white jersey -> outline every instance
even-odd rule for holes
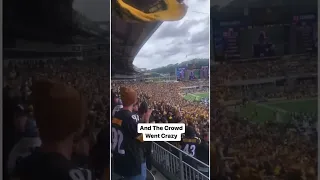
[[[16,143],[9,155],[8,164],[8,171],[10,174],[13,173],[16,166],[22,158],[24,158],[30,155],[31,155],[32,151],[37,147],[40,147],[41,143],[41,141],[39,137],[35,137],[31,138],[30,137],[26,138],[22,138],[17,144]]]
[[[119,111],[123,108],[123,105],[119,105],[115,106],[115,107],[112,112],[112,117],[114,117],[115,113]]]

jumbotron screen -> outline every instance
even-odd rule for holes
[[[253,27],[252,25],[238,21],[229,21],[225,22],[220,22],[220,26],[216,28],[214,33],[215,49],[215,61],[224,60],[229,60],[244,59],[258,57],[263,57],[281,55],[285,54],[287,50],[286,34],[287,28],[284,26],[277,25],[266,27]]]
[[[239,33],[240,29],[244,28],[244,25],[238,20],[234,20],[236,21],[223,21],[217,22],[215,23],[214,34],[214,40],[215,54],[216,60],[227,59],[236,59],[240,58],[239,39]]]
[[[213,32],[215,61],[235,60],[275,56],[281,56],[287,54],[294,54],[315,51],[317,42],[317,26],[316,15],[309,14],[305,15],[294,16],[292,22],[281,24],[271,24],[263,26],[261,25],[253,26],[247,19],[243,19],[228,21],[216,21],[214,24],[214,28]]]
[[[295,46],[294,46],[297,52],[300,53],[315,51],[316,51],[316,46],[318,37],[317,36],[317,24],[316,15],[314,14],[306,14],[304,15],[295,16],[294,15],[292,24],[293,24],[296,40],[296,42],[293,42]]]
[[[200,68],[191,69],[187,67],[182,67],[176,68],[176,76],[178,81],[186,81],[200,79],[208,79],[209,77],[209,66],[203,66]]]

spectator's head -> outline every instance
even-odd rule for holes
[[[24,109],[21,107],[17,107],[15,112],[14,123],[15,130],[19,133],[23,133],[25,130],[26,125],[27,121],[28,117],[27,119],[27,114],[26,114]],[[20,109],[21,108],[23,109]]]
[[[188,121],[187,124],[188,127],[195,127],[192,121]]]
[[[36,123],[33,119],[28,119],[26,123],[24,134],[25,137],[38,137],[39,135],[38,129]]]
[[[186,126],[185,135],[187,137],[191,138],[196,136],[196,132],[194,128],[195,127],[190,126]]]
[[[133,105],[133,110],[134,112],[138,112],[139,108],[139,103],[138,102]]]
[[[140,115],[141,115],[145,114],[148,110],[148,104],[144,101],[142,102],[141,103],[139,109],[140,110],[138,110]]]
[[[112,91],[112,101],[113,99],[112,103],[117,104],[119,100],[119,99],[116,93]]]
[[[78,91],[71,87],[64,84],[50,81],[38,81],[33,85],[34,114],[39,131],[41,140],[42,140],[43,144],[51,144],[49,143],[57,144],[61,142],[73,142],[74,136],[80,131],[84,128],[84,126],[88,110],[86,106],[87,104],[83,97]]]
[[[33,105],[30,105],[27,107],[28,115],[32,117],[33,115]]]
[[[137,103],[137,95],[136,91],[131,88],[121,87],[120,90],[120,94],[123,106],[123,107],[128,109],[132,111],[133,109],[133,105]]]
[[[203,135],[205,141],[208,142],[209,142],[209,133],[208,132],[204,132]]]

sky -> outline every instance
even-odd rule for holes
[[[139,68],[145,68],[150,69],[178,63],[196,58],[209,58],[209,13],[210,9],[209,0],[187,0],[186,2],[189,8],[187,13],[184,18],[179,21],[169,22],[164,22],[149,39],[144,45],[134,59],[133,64]]]

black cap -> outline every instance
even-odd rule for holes
[[[185,135],[187,137],[195,137],[196,136],[196,132],[194,128],[191,126],[186,126]]]
[[[139,111],[138,109],[139,114],[143,114],[147,112],[148,110],[148,104],[144,101],[142,102],[141,103],[139,107]]]

